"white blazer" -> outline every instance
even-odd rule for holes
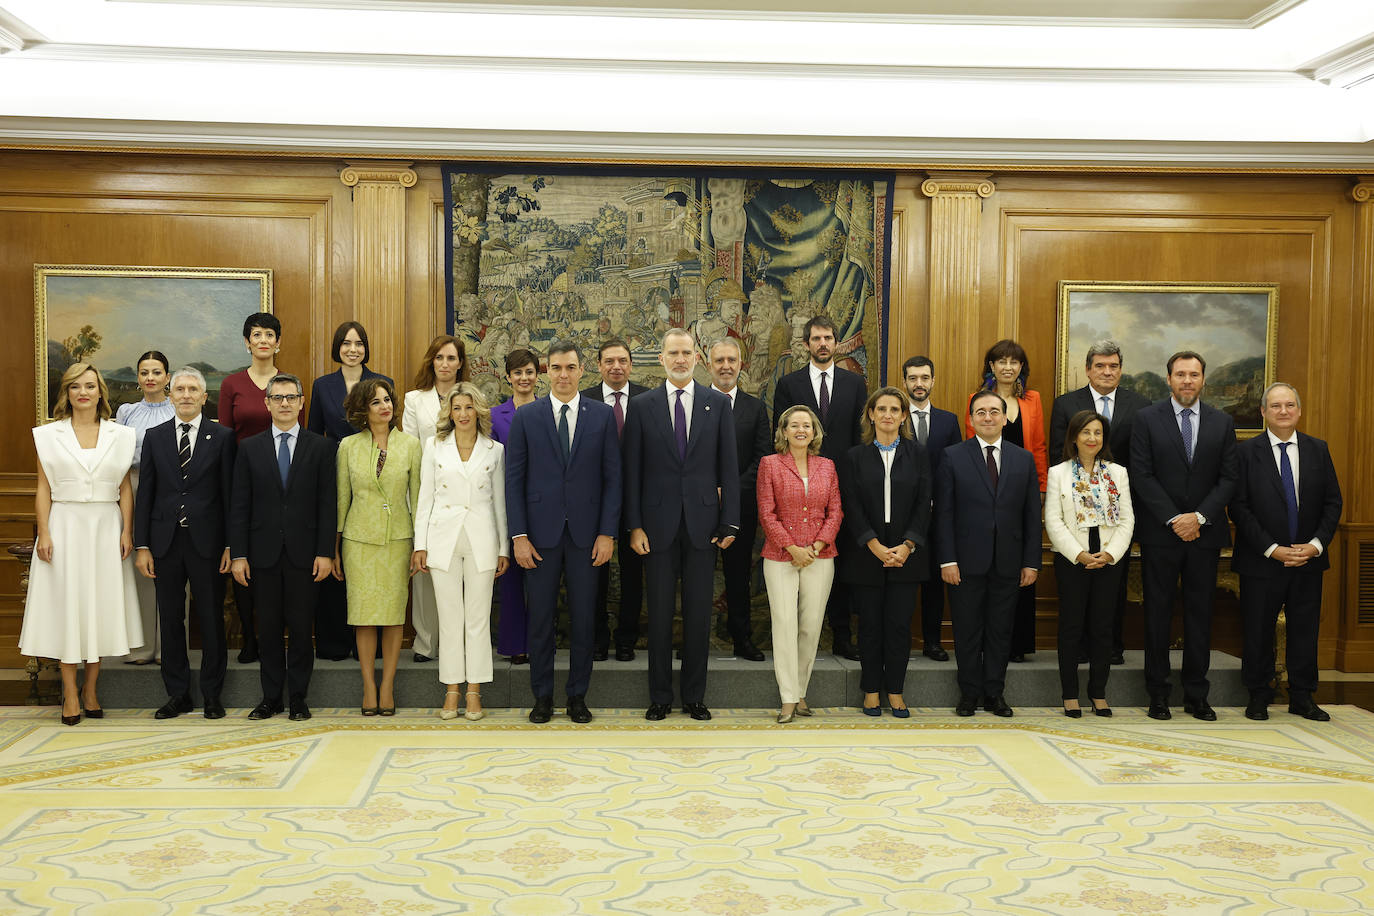
[[[1078,553],[1088,551],[1088,534],[1086,529],[1080,528],[1076,519],[1076,503],[1072,487],[1072,459],[1057,464],[1049,469],[1046,492],[1045,527],[1054,550],[1073,562],[1077,562]],[[1119,464],[1106,461],[1106,467],[1118,489],[1119,524],[1112,526],[1104,526],[1099,529],[1102,549],[1113,558],[1113,564],[1119,562],[1129,551],[1134,529],[1134,518],[1127,470]]]
[[[421,460],[421,484],[415,516],[414,550],[428,550],[427,564],[432,568],[447,571],[460,533],[466,531],[479,570],[485,572],[495,570],[498,557],[509,557],[503,445],[479,434],[468,463],[460,459],[454,435],[442,440],[432,439]]]
[[[402,421],[402,430],[416,437],[421,442],[422,450],[428,450],[435,435],[440,409],[439,401],[434,388],[411,390],[405,394]]]
[[[57,502],[117,502],[121,485],[131,466],[137,438],[134,429],[107,420],[100,421],[96,447],[90,450],[82,450],[69,418],[32,429],[38,457],[47,476],[53,500]]]

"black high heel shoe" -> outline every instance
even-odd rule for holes
[[[1082,708],[1070,708],[1066,706],[1063,709],[1063,714],[1067,717],[1078,719],[1082,717]]]

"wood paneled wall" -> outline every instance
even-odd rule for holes
[[[1348,496],[1346,514],[1327,587],[1322,636],[1322,664],[1374,670],[1374,594],[1360,625],[1361,543],[1374,591],[1374,488],[1365,469],[1374,439],[1374,411],[1356,393],[1374,384],[1358,355],[1374,342],[1374,214],[1368,182],[1335,177],[914,172],[900,175],[896,192],[889,372],[896,383],[903,358],[927,352],[938,365],[936,403],[958,412],[977,380],[982,350],[1001,336],[1021,340],[1033,364],[1032,385],[1053,396],[1058,280],[1276,281],[1280,284],[1278,374],[1301,388],[1305,430],[1329,440]],[[31,349],[33,263],[270,267],[275,273],[275,309],[285,328],[280,365],[306,379],[333,369],[327,350],[333,329],[342,320],[366,314],[375,353],[401,365],[373,364],[405,388],[428,341],[443,329],[443,198],[438,165],[427,163],[367,163],[367,181],[387,181],[391,169],[400,183],[383,191],[393,204],[359,203],[341,177],[350,164],[339,160],[0,152],[0,296],[6,325],[19,340],[0,357],[0,377],[19,395],[0,407],[0,433],[17,445],[0,454],[0,541],[11,543],[31,537],[34,457],[31,442],[34,367]],[[17,563],[0,553],[0,666],[20,664],[16,646],[22,610]],[[1053,641],[1053,586],[1041,589],[1042,646]],[[1224,609],[1218,643],[1238,645],[1238,631]],[[395,276],[377,277],[379,269],[404,274],[403,307]],[[387,303],[356,301],[371,290]],[[386,252],[368,246],[390,237]]]

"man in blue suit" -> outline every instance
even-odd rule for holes
[[[667,373],[666,383],[634,398],[624,431],[625,485],[625,522],[632,549],[644,557],[648,598],[650,704],[645,718],[660,721],[671,712],[673,623],[677,575],[682,579],[683,647],[680,686],[683,711],[698,721],[712,718],[704,703],[715,566],[715,548],[729,549],[739,529],[739,478],[737,448],[730,398],[692,380],[697,348],[690,332],[675,328],[664,335],[660,359]]]
[[[1031,453],[1002,439],[1006,403],[995,391],[983,390],[974,395],[969,405],[975,436],[945,450],[937,471],[937,548],[943,581],[950,585],[950,599],[961,697],[955,711],[960,716],[973,716],[981,696],[986,710],[1007,718],[1014,714],[1003,695],[1018,589],[1035,583],[1041,560],[1040,506],[1038,473]]]
[[[908,358],[903,365],[903,381],[910,399],[910,421],[913,438],[928,451],[933,476],[944,456],[943,450],[962,441],[962,428],[955,413],[934,407],[930,402],[935,382],[933,361],[927,356],[919,355]],[[944,610],[945,584],[939,574],[938,553],[930,549],[931,575],[920,585],[921,603],[921,627],[924,656],[938,662],[948,661],[949,655],[940,643]]]
[[[613,409],[580,393],[577,386],[583,372],[580,349],[571,341],[561,340],[552,344],[547,362],[551,393],[515,413],[506,445],[506,501],[515,561],[526,571],[530,672],[534,703],[528,719],[535,724],[547,723],[553,715],[555,623],[559,583],[566,582],[570,633],[570,666],[566,688],[568,717],[579,724],[593,719],[585,701],[592,668],[595,634],[594,606],[599,568],[611,559],[621,511],[621,458]]]

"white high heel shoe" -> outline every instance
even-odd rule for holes
[[[457,717],[459,713],[458,708],[450,709],[441,707],[438,712],[438,717],[442,720],[446,721],[451,720]],[[458,695],[459,690],[450,688],[447,692],[447,696]]]
[[[475,690],[469,689],[466,694],[467,698],[467,707],[464,713],[465,718],[472,721],[476,721],[482,719],[485,715],[485,711],[482,709],[473,710],[471,707],[472,697],[477,697],[480,701],[480,690]]]

